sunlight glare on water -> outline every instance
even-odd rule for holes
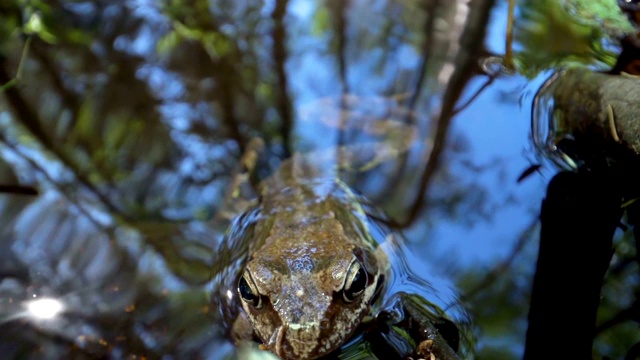
[[[33,300],[25,302],[25,306],[28,312],[28,316],[33,318],[35,320],[53,320],[60,314],[64,311],[64,307],[63,303],[59,300],[52,298],[42,298],[40,299]]]

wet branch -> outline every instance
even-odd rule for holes
[[[541,219],[540,247],[534,280],[529,313],[529,325],[526,337],[524,360],[546,358],[551,354],[556,358],[590,359],[592,355],[592,346],[603,278],[608,268],[612,254],[612,238],[622,215],[620,190],[615,178],[604,172],[562,172],[555,176],[549,184],[546,197],[542,204]]]

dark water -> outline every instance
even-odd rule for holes
[[[534,94],[556,62],[526,62],[534,53],[555,61],[565,55],[544,51],[524,30],[553,18],[548,1],[520,6],[516,13],[523,35],[516,39],[519,73],[501,72],[499,56],[505,52],[506,1],[390,1],[386,0],[320,1],[56,1],[28,4],[19,1],[0,4],[0,83],[8,83],[19,69],[19,79],[0,94],[0,184],[35,187],[39,195],[0,194],[0,352],[11,357],[37,358],[76,357],[214,358],[233,349],[223,336],[207,295],[212,269],[226,267],[214,252],[225,230],[218,220],[237,162],[254,136],[264,138],[266,146],[256,177],[265,177],[285,158],[295,152],[333,148],[358,142],[359,131],[326,123],[339,119],[399,119],[414,128],[411,147],[376,169],[345,179],[401,225],[408,241],[403,261],[440,293],[460,293],[459,306],[467,307],[474,325],[478,358],[518,358],[522,354],[531,281],[535,266],[539,208],[547,181],[557,170],[548,163],[520,184],[515,180],[529,166],[541,161],[531,142],[531,106]],[[62,312],[49,319],[34,317],[33,301],[47,297],[62,302]],[[619,349],[605,338],[598,349],[604,353],[617,354]],[[588,52],[583,63],[592,65],[598,57]],[[340,100],[348,97],[354,102],[347,112]],[[584,42],[587,49],[601,37]]]

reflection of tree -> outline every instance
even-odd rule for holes
[[[378,0],[374,7],[359,1],[319,3],[314,12],[329,14],[331,26],[319,26],[321,35],[301,35],[287,30],[295,23],[291,9],[295,1],[277,0],[267,14],[260,1],[192,1],[164,1],[160,8],[135,6],[129,1],[74,2],[56,1],[30,6],[0,4],[0,30],[4,40],[0,45],[0,83],[9,82],[23,43],[19,33],[35,15],[43,25],[33,34],[30,55],[25,60],[24,76],[0,95],[2,152],[19,174],[40,185],[43,196],[28,204],[13,198],[4,203],[2,240],[22,262],[29,276],[19,284],[25,288],[38,281],[50,286],[53,295],[71,293],[87,287],[87,281],[70,282],[58,289],[61,273],[83,276],[97,273],[85,295],[94,299],[109,298],[114,280],[125,294],[102,312],[91,307],[75,319],[93,331],[84,344],[68,333],[25,329],[18,338],[29,352],[28,344],[52,341],[51,355],[64,354],[69,346],[79,346],[83,356],[102,356],[106,349],[94,350],[101,338],[116,352],[157,356],[161,353],[189,354],[200,351],[206,336],[199,332],[210,325],[200,318],[208,309],[200,286],[209,276],[211,249],[217,235],[197,220],[206,220],[219,208],[229,172],[253,136],[262,136],[267,144],[265,172],[305,140],[296,138],[293,103],[305,94],[296,78],[309,71],[294,63],[305,54],[296,48],[323,36],[332,46],[321,47],[337,63],[336,77],[323,80],[331,94],[410,94],[397,102],[408,120],[414,122],[428,146],[421,146],[419,155],[405,153],[403,161],[360,175],[355,182],[380,200],[393,193],[390,210],[402,216],[409,209],[406,224],[416,220],[428,196],[430,209],[461,208],[470,203],[464,191],[482,194],[483,188],[463,188],[443,165],[443,155],[461,155],[446,145],[462,91],[474,74],[493,1],[472,1],[465,22],[454,24],[455,2],[431,1],[423,5]],[[399,50],[421,54],[417,65],[405,67],[396,64]],[[437,198],[427,195],[439,174],[452,190]],[[40,238],[42,257],[33,257],[34,247],[19,253],[13,248],[27,245]],[[38,278],[36,267],[44,262],[51,279]],[[353,17],[367,9],[371,24]],[[341,134],[338,143],[348,144],[358,139]]]
[[[585,10],[591,10],[591,15],[599,16],[601,20],[610,14],[594,12],[597,7],[607,7],[616,9],[615,2],[599,1],[581,4],[577,1],[562,2],[550,0],[535,1],[523,1],[517,12],[514,29],[515,40],[521,47],[516,49],[515,60],[519,73],[533,77],[541,71],[553,67],[593,64],[603,65],[608,63],[612,65],[615,60],[611,53],[603,45],[607,35],[611,37],[619,37],[611,30],[613,25],[609,21],[602,24],[592,19],[588,19],[588,12],[578,13],[575,7],[581,7]],[[612,13],[611,18],[616,17],[619,23],[624,20],[621,14]]]
[[[123,199],[111,194],[116,178],[122,186],[122,176],[134,180],[135,159],[132,155],[144,149],[150,155],[145,161],[159,164],[153,156],[154,151],[166,152],[169,148],[160,149],[159,144],[147,140],[152,138],[156,141],[167,136],[161,127],[153,126],[155,101],[148,91],[145,83],[137,79],[135,73],[140,65],[140,58],[126,54],[114,48],[112,44],[118,36],[127,36],[118,29],[125,28],[133,33],[139,28],[129,17],[119,15],[126,10],[122,5],[111,5],[101,21],[112,22],[114,27],[107,27],[102,34],[83,23],[81,14],[56,10],[55,6],[37,9],[44,21],[62,20],[49,30],[57,39],[58,45],[47,44],[36,36],[31,43],[31,56],[26,65],[30,70],[30,76],[20,85],[7,89],[4,95],[8,106],[16,113],[15,120],[20,123],[45,151],[50,153],[70,171],[84,187],[89,188],[110,211],[129,216],[132,208],[124,209]],[[102,57],[97,57],[88,47],[86,40],[95,37],[94,48],[106,50]],[[13,139],[24,134],[20,127],[13,127],[5,136]],[[4,62],[0,76],[6,80],[8,62]],[[117,149],[121,152],[116,156],[108,156],[107,152],[111,152]],[[22,85],[33,83],[37,79],[38,87]],[[156,174],[147,173],[146,182]],[[79,91],[83,93],[83,102],[79,98]],[[96,81],[102,77],[107,83]],[[121,95],[130,92],[130,97]]]
[[[281,121],[280,132],[284,150],[287,157],[292,154],[290,137],[292,129],[293,117],[291,101],[288,94],[288,84],[285,66],[287,55],[286,46],[287,40],[285,28],[284,17],[286,13],[287,6],[289,2],[286,0],[277,0],[272,15],[274,23],[272,38],[273,46],[273,54],[274,66],[277,79],[275,88],[279,90],[276,93],[276,107]]]
[[[76,163],[64,150],[53,144],[52,140],[43,127],[37,113],[33,111],[33,107],[28,104],[16,87],[12,87],[5,90],[5,95],[12,108],[18,115],[18,119],[22,119],[22,123],[37,140],[41,143],[45,150],[51,151],[65,166],[69,167],[74,174],[76,174],[78,181],[89,188],[109,210],[118,215],[119,211],[112,203],[109,197],[100,190],[96,188],[94,184],[87,179],[85,172],[78,168]],[[0,82],[5,83],[11,80],[4,69],[0,66]],[[2,136],[2,140],[8,142],[7,136]]]
[[[440,163],[440,158],[444,148],[449,126],[452,120],[458,100],[469,79],[473,76],[477,59],[482,47],[480,39],[484,38],[484,33],[477,30],[485,28],[482,25],[487,23],[491,7],[493,1],[477,1],[472,4],[470,12],[471,16],[460,38],[461,42],[460,47],[453,64],[455,70],[450,78],[442,99],[442,107],[438,119],[432,145],[426,163],[425,169],[421,176],[419,184],[419,190],[416,196],[417,201],[411,206],[405,223],[411,223],[416,217],[422,205],[422,201]]]

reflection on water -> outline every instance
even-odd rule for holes
[[[212,275],[233,267],[218,249],[227,224],[220,221],[233,173],[245,165],[237,163],[255,137],[261,137],[266,145],[252,183],[270,176],[283,160],[304,150],[337,157],[341,146],[359,144],[366,150],[383,137],[392,138],[384,164],[364,172],[342,172],[343,180],[391,217],[389,223],[402,228],[408,242],[388,247],[398,277],[386,291],[419,293],[460,323],[469,324],[450,284],[454,281],[472,314],[479,358],[517,358],[522,349],[531,276],[534,265],[537,214],[545,180],[536,176],[518,185],[514,179],[533,161],[529,141],[529,107],[519,108],[518,99],[530,81],[517,75],[506,77],[479,65],[485,57],[503,53],[506,2],[485,0],[412,2],[395,0],[241,1],[56,1],[42,2],[3,1],[0,8],[0,84],[7,84],[0,96],[0,185],[23,184],[35,186],[41,195],[0,194],[0,352],[9,357],[131,357],[220,358],[235,351],[224,336],[217,310],[211,306],[208,291]],[[39,299],[56,299],[65,305],[53,320],[37,321],[13,317],[29,310],[22,306],[36,294]],[[352,122],[369,123],[369,118],[393,118],[404,124],[397,128],[352,126]],[[543,44],[518,44],[544,58]],[[370,222],[377,239],[384,239],[386,225]],[[580,41],[578,50],[593,50]],[[366,164],[368,151],[357,155]],[[411,127],[411,135],[398,129]],[[577,37],[592,40],[588,33]]]
[[[41,299],[29,301],[24,304],[28,312],[28,316],[32,317],[35,320],[41,319],[46,320],[54,319],[58,315],[64,310],[64,305],[61,301],[54,299],[48,299],[44,298],[46,299]]]
[[[573,140],[571,132],[566,129],[561,129],[561,119],[554,118],[554,100],[552,92],[549,90],[549,86],[558,78],[559,74],[553,73],[541,88],[534,101],[532,120],[532,135],[533,141],[538,150],[558,166],[568,170],[577,169],[578,165],[570,156],[557,147],[562,139]]]

